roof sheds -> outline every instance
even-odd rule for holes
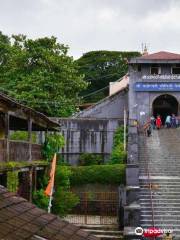
[[[152,54],[148,54],[140,57],[134,58],[131,59],[129,63],[131,64],[132,63],[155,63],[153,62],[162,63],[170,63],[168,62],[177,63],[175,62],[180,63],[180,54],[163,51],[159,51],[161,52],[157,52]]]
[[[82,240],[96,240],[97,238],[89,233],[82,230],[79,227],[62,220],[57,216],[46,212],[38,208],[24,199],[19,197],[12,193],[9,193],[4,187],[0,186],[0,239],[9,240],[19,240],[23,239],[36,240]]]
[[[33,121],[34,126],[34,130],[38,130],[40,131],[44,129],[49,129],[54,130],[60,127],[60,126],[58,123],[51,120],[45,115],[33,109],[22,104],[21,104],[12,98],[0,92],[0,112],[2,113],[9,112],[9,113],[13,119],[11,122],[16,126],[12,126],[12,130],[23,130],[19,128],[23,128],[24,131],[24,126],[22,126],[27,124],[24,121],[23,123],[24,119],[26,121],[31,117]]]

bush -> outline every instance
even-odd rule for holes
[[[74,207],[79,203],[79,197],[70,191],[70,177],[72,173],[71,169],[69,167],[63,166],[57,166],[56,172],[55,187],[55,191],[53,201],[53,213],[60,215],[62,217],[63,217],[69,213],[72,209]]]
[[[47,211],[49,202],[49,197],[47,197],[44,193],[44,189],[39,189],[41,190],[38,190],[34,192],[33,193],[33,203],[40,208],[41,208]]]
[[[28,141],[28,132],[26,131],[15,131],[11,133],[10,138],[12,140],[27,141]],[[36,143],[36,133],[32,133],[32,143]]]
[[[57,156],[57,165],[66,166],[70,166],[70,164],[66,161],[62,155],[58,153]]]
[[[75,194],[69,191],[65,191],[63,187],[57,187],[57,189],[54,195],[53,204],[53,213],[58,214],[62,217],[66,216],[72,209],[74,207],[79,203],[79,197]]]
[[[124,151],[124,131],[123,127],[118,127],[114,135],[113,143],[113,147],[112,152],[110,158],[108,162],[108,164],[120,164],[125,162],[127,157],[127,153],[128,152]]]
[[[80,156],[79,165],[82,166],[97,165],[101,164],[103,161],[102,157],[92,153],[85,153]]]
[[[124,163],[126,159],[127,155],[128,154],[124,151],[124,147],[122,143],[120,143],[114,147],[111,154],[110,161],[109,159],[108,164],[117,164]]]
[[[125,165],[123,164],[115,164],[113,165],[98,165],[82,167],[71,167],[72,173],[71,177],[70,175],[70,180],[71,186],[73,185],[90,184],[94,183],[109,184],[123,184],[125,181]]]

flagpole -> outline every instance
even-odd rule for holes
[[[126,110],[124,106],[124,151],[126,151]]]
[[[53,195],[52,197],[53,192],[52,190],[52,192],[49,199],[48,209],[48,213],[51,213],[52,203]]]
[[[45,191],[45,195],[48,196],[49,196],[48,212],[49,213],[51,213],[52,204],[54,188],[54,180],[55,176],[56,160],[56,154],[55,152],[51,167],[50,178],[48,185]]]

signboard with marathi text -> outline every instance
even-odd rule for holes
[[[178,83],[165,83],[167,82],[161,83],[163,82],[159,83],[150,83],[138,82],[134,84],[134,90],[137,91],[176,91],[174,92],[180,91],[180,82]]]
[[[174,75],[176,74],[167,75],[169,74],[165,75],[161,75],[157,74],[159,75],[143,75],[142,78],[144,80],[152,80],[150,79],[157,80],[180,80],[180,75]]]

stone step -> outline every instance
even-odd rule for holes
[[[165,223],[167,224],[160,223],[162,224],[155,224],[156,227],[168,229],[175,229],[173,230],[180,233],[180,224],[173,224],[173,226],[170,222],[170,224]],[[144,228],[148,227],[152,227],[152,223],[146,223],[148,224],[142,223],[141,222],[141,227],[145,227]]]
[[[101,240],[112,240],[116,239],[116,240],[120,239],[119,240],[121,239],[122,240],[125,238],[122,236],[114,236],[108,235],[110,236],[106,235],[93,235],[96,237]]]
[[[174,187],[172,188],[177,188],[175,187],[179,188],[180,187],[179,183],[174,184],[174,183],[171,182],[167,183],[154,182],[143,182],[145,183],[140,183],[140,185],[138,186],[143,187],[148,187],[150,183],[152,184],[152,188],[153,186],[157,188],[157,187],[162,188],[166,188],[164,187],[169,188],[167,189]]]
[[[158,175],[154,176],[150,176],[150,179],[149,177],[146,173],[145,175],[139,175],[139,180],[149,180],[149,178],[152,182],[153,180],[156,181],[167,181],[171,180],[171,181],[175,182],[180,180],[180,175],[178,176],[170,175],[172,176],[160,176]]]
[[[158,203],[158,204],[162,203],[163,204],[167,204],[168,202],[168,204],[172,203],[177,204],[179,203],[180,205],[180,199],[156,199],[152,198],[152,202],[154,203]],[[141,203],[150,203],[151,201],[151,199],[139,199],[141,205]]]
[[[157,220],[161,220],[161,221],[165,219],[166,218],[170,219],[171,220],[175,220],[180,221],[180,215],[169,215],[171,214],[167,215],[169,214],[164,214],[158,215],[154,213],[154,219]],[[141,219],[152,220],[152,215],[148,215],[142,214],[141,217]]]
[[[168,224],[173,227],[175,225],[173,224],[178,225],[179,225],[180,228],[180,220],[176,220],[175,218],[174,220],[167,218],[169,219],[155,220],[154,221],[155,225],[159,225],[161,224],[163,225]],[[140,222],[142,224],[152,224],[152,218],[150,219],[141,219]]]
[[[159,188],[161,187],[155,189],[151,189],[152,192],[161,193],[165,192],[168,193],[173,192],[177,192],[180,190],[177,188]],[[144,187],[140,187],[140,192],[143,191],[149,191],[150,193],[150,188],[146,187],[148,188]]]
[[[180,171],[169,171],[168,170],[166,171],[161,170],[163,171],[160,170],[158,171],[159,170],[154,170],[150,172],[150,176],[157,176],[157,174],[161,176],[172,176],[172,174],[175,176],[179,176],[179,173]],[[144,170],[140,170],[139,173],[141,175],[145,175],[147,172]],[[160,171],[162,172],[159,172]]]
[[[176,211],[164,209],[161,210],[155,209],[154,212],[155,217],[157,215],[169,215],[171,214],[173,216],[180,216],[180,209],[179,211],[175,210]],[[152,214],[152,210],[151,209],[147,210],[146,209],[144,210],[141,209],[141,215],[150,215]]]
[[[176,210],[180,211],[180,206],[173,206],[169,205],[168,207],[165,203],[165,206],[158,205],[154,205],[153,203],[153,207],[154,211],[161,210],[161,211],[166,209],[168,211],[178,211]],[[150,204],[148,205],[142,205],[141,203],[141,210],[150,210],[151,211],[152,210],[152,206]]]
[[[169,202],[165,203],[153,201],[153,206],[155,207],[159,207],[157,206],[162,207],[168,207],[166,208],[173,207],[180,207],[180,201],[179,203],[175,202],[177,203]],[[151,202],[149,201],[148,203],[147,201],[145,202],[140,201],[140,205],[143,206],[151,206]]]
[[[168,180],[164,179],[155,179],[151,178],[153,179],[149,178],[151,179],[139,179],[140,184],[145,184],[146,182],[146,184],[150,182],[150,183],[154,183],[168,185],[169,184],[180,185],[180,180],[166,179]]]
[[[118,226],[113,224],[114,225],[109,224],[105,225],[97,224],[91,224],[93,225],[89,224],[75,224],[81,228],[86,229],[92,230],[90,229],[95,230],[101,230],[114,231],[118,231]]]
[[[94,235],[100,235],[98,236],[102,235],[105,236],[103,235],[114,236],[122,236],[123,232],[122,231],[118,231],[104,230],[90,229],[84,229],[84,231],[91,233]]]

